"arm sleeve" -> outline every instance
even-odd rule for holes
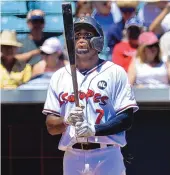
[[[117,117],[112,117],[111,120],[110,120],[105,123],[97,125],[95,125],[96,134],[94,135],[98,136],[102,136],[111,135],[119,133],[128,129],[132,126],[133,118],[133,110],[134,109],[130,108],[126,110],[121,113],[119,113],[119,114],[115,116]]]

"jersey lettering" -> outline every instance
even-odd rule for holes
[[[93,102],[95,103],[99,103],[99,105],[105,105],[107,104],[107,100],[110,99],[106,96],[103,96],[99,93],[95,93],[95,92],[89,89],[88,89],[87,93],[80,91],[79,92],[79,99],[81,100],[86,99],[86,102],[89,98],[93,98]],[[68,102],[75,102],[75,97],[73,93],[69,95],[66,91],[66,93],[62,92],[59,94],[59,98],[60,108],[64,103],[66,104]]]
[[[100,122],[102,118],[104,115],[104,110],[100,109],[96,109],[96,113],[100,113],[99,114],[96,120],[95,124],[100,124]]]

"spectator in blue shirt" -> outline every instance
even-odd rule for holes
[[[47,39],[44,32],[43,31],[45,24],[45,14],[42,10],[36,9],[31,11],[27,14],[27,24],[30,31],[25,37],[19,40],[23,45],[23,47],[18,50],[18,54],[16,56],[17,59],[28,63],[32,66],[32,76],[39,74],[39,69],[41,69],[41,65],[39,63],[41,60],[40,51],[39,47],[42,46],[43,42]]]
[[[94,7],[94,11],[93,11],[92,15],[101,26],[103,30],[105,35],[106,35],[109,27],[114,23],[116,23],[121,20],[121,16],[120,11],[115,2],[105,1],[94,1],[93,3]]]
[[[108,50],[110,50],[110,54],[111,54],[113,49],[115,45],[121,41],[123,37],[123,32],[126,21],[128,20],[136,14],[136,11],[138,3],[137,1],[117,1],[117,5],[119,8],[121,12],[122,17],[121,21],[117,22],[118,23],[113,23],[111,27],[109,28],[107,36],[107,45],[110,49]]]
[[[109,51],[107,47],[107,37],[108,30],[112,24],[119,22],[121,19],[121,14],[119,9],[116,3],[115,2],[107,1],[95,1],[93,2],[94,8],[94,10],[91,16],[95,18],[96,20],[101,26],[103,30],[104,34],[104,46],[103,50],[100,54],[100,58],[108,60],[109,58]]]

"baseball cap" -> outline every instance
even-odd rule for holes
[[[27,21],[34,20],[44,20],[44,17],[45,15],[43,11],[38,9],[37,9],[30,11],[27,15]]]
[[[133,17],[126,21],[125,25],[125,29],[127,29],[132,26],[136,26],[140,28],[143,27],[143,23],[135,16],[136,17]]]
[[[140,46],[141,44],[148,45],[152,45],[158,43],[159,40],[158,39],[156,35],[152,32],[145,32],[141,33],[138,39]]]
[[[116,3],[119,8],[137,8],[137,7],[139,3],[139,1],[134,1],[136,0],[131,1],[127,0],[129,1],[123,1],[117,0]]]
[[[47,39],[46,39],[43,44],[40,48],[41,51],[47,54],[52,54],[56,52],[61,52],[62,51],[62,47],[60,42],[59,39],[55,38],[57,37],[52,37]]]

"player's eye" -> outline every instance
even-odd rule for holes
[[[75,40],[79,39],[81,36],[81,34],[80,33],[76,33],[75,36]]]
[[[88,39],[90,39],[95,36],[91,33],[89,32],[88,32],[83,34],[79,33],[76,33],[75,36],[75,40],[82,38],[90,40]]]
[[[93,34],[91,33],[85,33],[85,38],[87,39],[91,39],[93,36]]]

